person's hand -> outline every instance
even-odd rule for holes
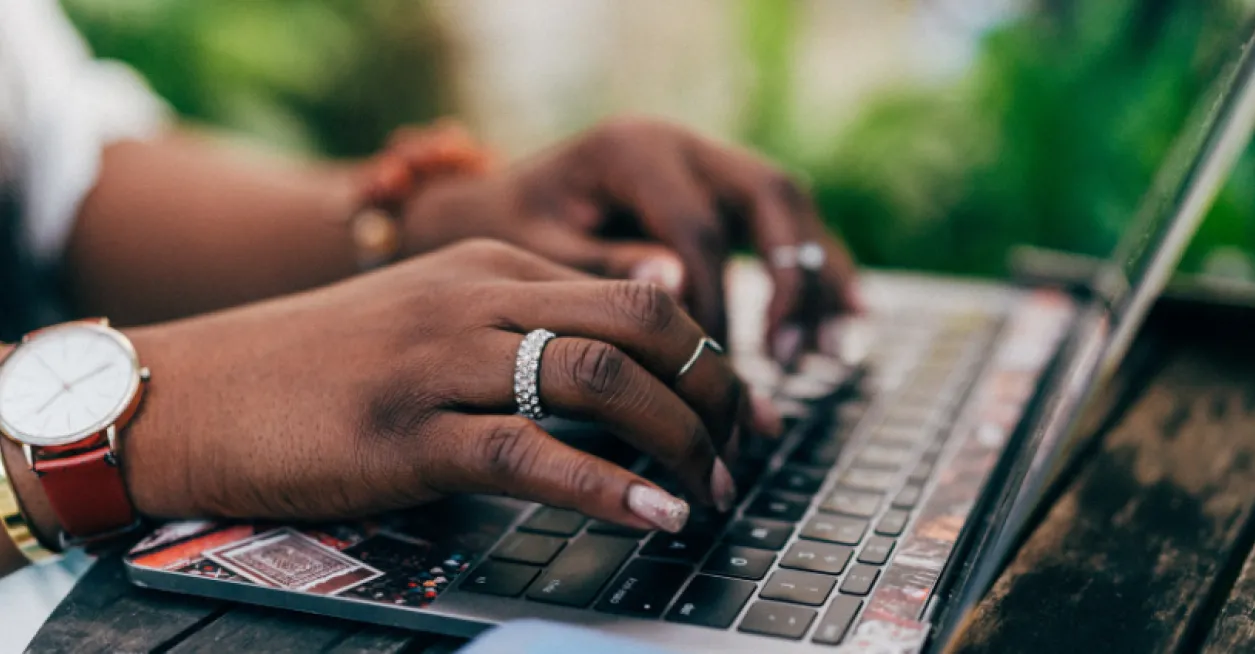
[[[591,516],[643,528],[680,529],[688,507],[636,474],[557,441],[531,420],[515,415],[514,378],[516,352],[525,334],[543,327],[560,335],[545,348],[540,369],[540,397],[552,414],[595,421],[672,469],[691,500],[728,509],[736,492],[723,460],[734,458],[741,434],[752,428],[748,392],[724,358],[707,351],[683,377],[676,376],[704,334],[667,292],[647,283],[596,280],[502,243],[468,242],[324,289],[176,323],[130,332],[142,359],[154,376],[139,416],[124,436],[122,456],[128,485],[140,512],[156,518],[203,516],[320,520],[358,516],[413,505],[455,492],[498,493],[576,509]]]
[[[436,183],[414,198],[406,210],[405,247],[418,253],[466,237],[485,236],[508,241],[564,264],[603,276],[653,281],[681,297],[703,328],[717,340],[725,336],[723,268],[733,246],[751,244],[765,259],[779,261],[779,250],[813,242],[822,248],[822,265],[812,274],[795,265],[769,265],[776,289],[768,313],[768,340],[776,357],[784,362],[815,342],[817,328],[828,319],[861,308],[853,283],[855,270],[844,248],[824,227],[808,194],[779,169],[745,151],[719,145],[676,126],[649,120],[617,120],[595,128],[558,147],[503,172],[478,178],[458,178]]]

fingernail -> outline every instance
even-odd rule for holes
[[[716,458],[711,475],[711,488],[716,508],[721,512],[725,513],[731,510],[734,505],[737,493],[734,482],[726,465],[721,458]]]
[[[659,528],[672,533],[680,532],[687,522],[690,512],[688,503],[654,487],[641,484],[635,484],[629,487],[627,499],[628,507],[634,514]]]
[[[781,415],[770,398],[756,391],[751,391],[751,401],[753,424],[755,431],[760,434],[772,437],[779,437],[783,431],[783,420]]]
[[[648,282],[657,284],[673,295],[678,295],[682,292],[683,278],[683,267],[679,261],[670,257],[653,257],[637,264],[631,271],[631,278],[638,281]]]
[[[772,344],[773,356],[780,365],[791,365],[800,354],[803,338],[803,331],[800,326],[792,324],[781,325],[777,331]]]

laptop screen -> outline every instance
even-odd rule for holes
[[[1250,52],[1255,37],[1234,46],[1230,60],[1212,91],[1196,108],[1162,165],[1131,224],[1107,264],[1100,272],[1093,287],[1111,309],[1113,334],[1104,356],[1104,369],[1109,372],[1121,359],[1151,305],[1164,288],[1219,191],[1248,142],[1255,119],[1255,59]]]
[[[1164,161],[1129,229],[1092,284],[1096,300],[1087,313],[1100,323],[1097,331],[1077,332],[1076,347],[1047,403],[1054,405],[1043,421],[1031,426],[1030,445],[1020,477],[1004,488],[1000,525],[956,603],[960,617],[972,609],[996,579],[1025,531],[1031,526],[1032,516],[1081,441],[1076,422],[1086,400],[1121,360],[1149,308],[1175,270],[1184,251],[1255,130],[1255,60],[1253,36],[1233,52],[1232,60],[1182,131]]]

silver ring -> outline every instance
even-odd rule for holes
[[[677,380],[689,371],[693,367],[704,351],[708,348],[718,354],[724,354],[724,349],[720,344],[711,338],[703,337],[699,342],[693,353],[676,375]]]
[[[543,351],[547,343],[557,337],[554,333],[544,329],[537,329],[527,334],[520,344],[517,352],[514,376],[514,394],[519,414],[534,420],[541,420],[547,415],[540,401],[539,388],[540,362]]]
[[[822,245],[815,241],[806,241],[795,245],[778,246],[770,251],[769,256],[771,265],[777,268],[788,268],[797,267],[807,271],[816,272],[822,269],[826,260],[826,253]]]

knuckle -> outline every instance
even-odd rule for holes
[[[601,475],[592,461],[583,457],[575,459],[566,465],[564,477],[564,486],[576,498],[587,500],[600,496],[605,488],[608,479]]]
[[[524,475],[535,465],[538,449],[534,431],[536,427],[528,420],[521,418],[506,420],[495,426],[480,440],[478,458],[488,479],[499,481],[512,480]]]
[[[676,318],[678,309],[671,295],[656,284],[636,282],[616,282],[611,285],[612,304],[630,320],[638,328],[647,333],[660,333],[668,329]]]
[[[483,238],[474,238],[462,242],[452,248],[457,260],[462,260],[488,264],[498,264],[516,260],[520,255],[520,251],[515,247],[500,241]]]
[[[597,149],[604,148],[617,149],[634,145],[644,138],[652,138],[656,135],[663,134],[672,128],[664,121],[648,117],[627,115],[608,119],[598,124],[589,135],[589,141]]]
[[[589,394],[596,396],[606,395],[616,389],[623,376],[628,359],[622,352],[610,345],[599,341],[582,341],[575,353],[571,373],[578,388]]]
[[[806,208],[810,202],[808,193],[797,180],[785,173],[774,169],[769,169],[764,183],[766,190],[770,197],[778,198],[789,209],[796,212]]]

